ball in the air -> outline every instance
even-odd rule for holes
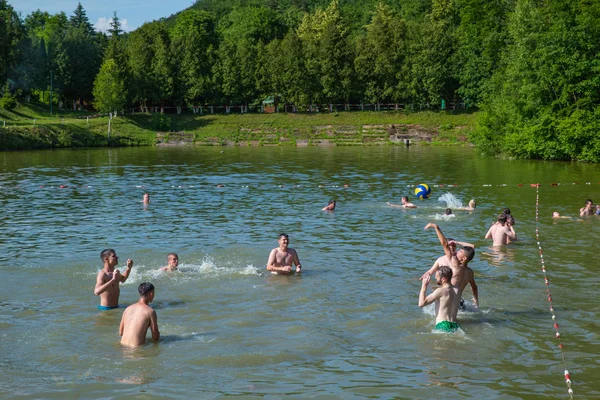
[[[417,186],[414,191],[416,197],[421,200],[427,199],[431,192],[431,191],[430,187],[426,184],[422,183]]]

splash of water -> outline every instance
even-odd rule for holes
[[[438,198],[438,202],[445,202],[446,204],[446,208],[450,208],[453,209],[462,208],[463,206],[462,201],[458,199],[452,194],[448,192],[443,194]]]

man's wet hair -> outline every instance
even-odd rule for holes
[[[113,249],[105,249],[100,253],[100,257],[103,262],[104,260],[104,259],[109,257],[111,253],[112,254],[116,254],[115,250]]]
[[[167,255],[167,259],[168,259],[172,256],[178,259],[179,259],[178,255],[175,253],[170,253]]]
[[[450,283],[452,278],[453,273],[450,267],[446,266],[441,266],[438,268],[440,280],[443,278],[445,278],[448,283]]]
[[[503,213],[501,214],[499,214],[497,219],[501,224],[505,224],[505,223],[507,220],[507,214]]]
[[[280,238],[284,237],[289,240],[289,236],[285,233],[280,233],[278,237],[278,239],[282,239]]]
[[[507,215],[511,215],[511,211],[510,208],[506,207],[505,207],[503,211],[503,213]]]
[[[586,206],[588,204],[592,204],[593,206],[593,201],[591,199],[587,199],[585,202]]]
[[[446,208],[445,213],[445,215],[452,215],[452,210],[450,208]]]
[[[142,282],[138,287],[138,292],[140,296],[144,297],[148,297],[149,293],[155,290],[155,288],[152,283],[146,282]]]
[[[331,204],[335,204],[336,202],[336,200],[334,199],[330,199],[328,204],[331,205]]]
[[[407,201],[407,203],[409,199],[408,196],[402,196],[402,198],[400,199]]]
[[[469,262],[473,259],[475,254],[475,250],[473,247],[469,246],[466,246],[461,249],[464,251],[464,252],[467,259],[467,262]]]

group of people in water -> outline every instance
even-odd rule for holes
[[[479,306],[478,290],[473,270],[467,265],[475,256],[475,245],[445,237],[437,223],[428,223],[424,230],[434,229],[445,254],[438,258],[430,269],[419,278],[422,282],[418,303],[419,307],[424,307],[435,302],[436,325],[434,329],[445,332],[454,332],[460,328],[456,320],[458,311],[467,309],[462,295],[465,288],[470,285],[473,297],[472,302],[477,310]],[[127,307],[123,313],[119,328],[122,346],[136,347],[145,344],[147,332],[150,328],[154,342],[160,338],[156,312],[149,306],[155,295],[155,288],[150,282],[144,282],[138,286],[139,301]],[[94,294],[100,297],[99,309],[106,310],[118,308],[120,291],[119,285],[127,280],[133,266],[133,260],[128,259],[123,274],[117,269],[118,257],[114,249],[106,249],[101,252],[100,257],[103,263],[103,268],[97,275]],[[302,272],[302,267],[296,250],[289,247],[289,236],[282,232],[278,238],[278,247],[271,250],[266,266],[267,271],[279,275],[298,274]],[[514,229],[515,221],[509,208],[505,208],[485,234],[485,238],[493,240],[493,246],[504,246],[518,239]],[[160,268],[162,272],[172,272],[178,270],[179,256],[175,253],[169,253],[167,257],[167,265]],[[594,207],[593,202],[588,199],[585,205],[580,211],[580,215],[600,214],[600,205]],[[404,195],[400,205],[387,203],[388,206],[398,208],[418,208]],[[336,200],[332,199],[322,210],[330,212],[335,210]],[[427,295],[427,289],[433,277],[439,287]],[[473,198],[467,206],[458,209],[472,211],[477,207]],[[149,195],[145,193],[142,201],[145,207],[150,203]],[[452,210],[446,208],[445,215],[452,214]]]

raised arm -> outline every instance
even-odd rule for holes
[[[438,263],[439,257],[434,263],[432,267],[419,278],[419,280],[421,280],[425,279],[426,276],[430,276],[436,273],[436,272],[439,267],[439,261]]]
[[[436,290],[427,297],[426,294],[427,287],[430,281],[430,276],[428,275],[423,279],[421,289],[419,295],[419,304],[418,302],[419,307],[423,307],[428,305],[438,300],[441,295],[441,291]]]
[[[426,225],[424,229],[426,230],[430,228],[434,228],[441,244],[444,249],[444,252],[448,260],[452,262],[453,259],[453,255],[446,238],[440,229],[438,225],[433,223],[430,223]]]
[[[386,203],[387,205],[394,208],[403,208],[403,206],[402,205],[398,205],[387,202]]]
[[[120,280],[122,283],[126,281],[129,276],[130,275],[133,264],[133,260],[132,259],[128,259],[127,262],[127,267],[126,271],[122,274],[121,275],[121,280]]]
[[[462,247],[470,247],[474,248],[477,246],[474,244],[466,242],[454,241],[457,244]]]

